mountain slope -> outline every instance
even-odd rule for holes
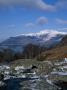
[[[9,38],[1,43],[0,42],[0,47],[3,48],[9,48],[14,50],[15,51],[22,51],[26,45],[31,44],[37,45],[41,46],[48,47],[52,46],[58,43],[62,38],[65,34],[66,33],[55,31],[50,31],[46,30],[48,31],[42,31],[38,33],[27,34],[19,35],[21,36],[11,37]]]
[[[67,35],[65,35],[62,39],[58,45],[58,46],[62,46],[67,45]]]
[[[55,60],[60,59],[67,58],[67,35],[63,37],[59,44],[57,44],[57,46],[51,49],[41,53],[37,58],[39,60],[46,60],[44,59],[49,60],[53,60],[57,59]]]

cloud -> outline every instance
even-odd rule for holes
[[[43,29],[45,30],[41,30],[38,32],[31,33],[23,34],[21,35],[30,36],[38,36],[46,34],[49,34],[49,37],[45,39],[48,40],[52,37],[56,37],[54,36],[58,34],[67,35],[67,32],[61,31],[63,32],[56,30],[58,29]],[[60,28],[60,30],[61,30],[61,29]]]
[[[47,4],[42,0],[0,0],[0,6],[5,7],[3,6],[12,7],[10,6],[16,7],[17,6],[25,8],[33,8],[41,10],[51,11],[55,10],[55,7],[52,5]]]
[[[60,19],[56,19],[56,23],[64,25],[67,24],[67,20]]]
[[[25,24],[26,29],[27,28],[31,28],[38,25],[42,25],[40,26],[47,24],[48,23],[48,19],[47,18],[42,16],[42,17],[37,18],[34,23],[32,22]]]
[[[40,25],[44,25],[44,24],[48,23],[48,21],[46,17],[39,17],[36,21],[36,23]]]
[[[66,30],[67,32],[67,26],[66,28],[62,28],[62,30]]]
[[[64,28],[64,30],[67,30],[67,28]]]
[[[31,9],[35,9],[45,11],[55,11],[61,9],[67,9],[67,0],[57,0],[56,3],[55,1],[53,5],[51,4],[46,3],[44,0],[0,0],[0,7],[11,7],[9,8],[13,7],[17,7],[17,6],[22,8],[26,8],[29,9],[27,8]]]
[[[55,3],[55,7],[58,9],[67,9],[67,0],[59,0]]]
[[[27,28],[33,28],[34,26],[34,24],[32,23],[28,23],[24,26]]]

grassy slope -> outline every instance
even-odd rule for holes
[[[65,58],[67,57],[67,46],[65,45],[66,46],[57,47],[47,51],[40,54],[37,58],[39,60],[52,60]]]

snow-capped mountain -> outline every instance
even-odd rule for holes
[[[65,32],[61,32],[52,30],[45,30],[43,31],[38,32],[40,33],[36,33],[24,34],[18,36],[12,37],[11,37],[4,41],[0,44],[0,47],[8,48],[12,49],[16,51],[22,50],[25,46],[29,44],[33,44],[47,47],[57,44],[60,40],[61,42],[62,37],[67,34]]]

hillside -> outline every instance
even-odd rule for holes
[[[67,57],[67,35],[64,37],[63,38],[59,44],[55,47],[40,54],[37,58],[37,60],[46,60],[44,59],[49,60],[56,60],[54,59],[58,60],[56,59],[62,59]]]
[[[30,57],[30,59],[35,57],[41,53],[42,52],[46,50],[48,48],[41,47],[37,45],[32,44],[28,44],[27,47],[26,45],[22,53],[22,57],[25,58],[29,59]]]
[[[22,41],[20,40],[21,38],[18,39],[18,37],[15,38],[13,38],[13,40],[12,39],[10,40],[5,41],[5,46],[8,42],[7,41],[9,41],[10,42],[8,46],[9,46],[9,48],[5,48],[5,49],[0,49],[0,62],[11,62],[11,61],[14,61],[19,59],[33,59],[33,58],[37,58],[37,60],[45,60],[45,59],[48,60],[49,59],[49,60],[60,59],[67,57],[67,35],[65,36],[65,35],[59,35],[59,34],[56,34],[56,36],[53,31],[53,36],[51,36],[51,39],[49,38],[48,43],[53,43],[51,41],[53,41],[54,44],[55,44],[55,48],[53,44],[53,47],[48,48],[43,45],[42,47],[40,44],[37,43],[37,44],[33,44],[33,43],[36,43],[34,42],[35,40],[34,37],[31,36],[28,36],[28,38],[26,37],[26,39],[25,40],[30,40],[31,39],[31,40],[34,40],[34,41],[32,41],[33,43],[31,43],[27,41],[28,43],[26,45],[21,45],[19,42],[19,41],[21,41],[21,43],[25,44],[25,42],[22,42],[24,40],[22,39]],[[46,36],[44,36],[44,34],[40,34],[40,35],[38,34],[39,35],[39,39],[41,36],[42,35],[42,38],[45,40],[45,38]],[[20,51],[21,50],[21,52],[14,52],[14,50],[12,49],[12,46],[13,46],[13,48],[15,48],[15,49]],[[17,43],[17,45],[14,44],[14,45],[10,44],[14,42],[14,43]],[[18,42],[17,41],[15,42],[13,40],[18,40]],[[58,40],[59,42],[57,43],[55,42],[56,41]],[[4,45],[3,43],[0,44]],[[42,42],[45,43],[45,41]],[[60,38],[61,40],[59,40]],[[41,42],[41,40],[40,41]],[[47,43],[46,44],[47,45]],[[17,46],[19,46],[17,47]],[[48,35],[49,36],[49,35]],[[24,37],[25,37],[25,36]],[[64,37],[63,36],[64,36]],[[62,38],[63,37],[63,38]],[[12,40],[12,41],[11,40]],[[54,42],[55,42],[55,43]],[[29,44],[28,44],[29,43]],[[19,45],[20,44],[20,45]],[[50,45],[50,44],[49,44]],[[3,48],[3,47],[2,48]]]
[[[57,46],[63,46],[67,45],[67,35],[65,35]]]

